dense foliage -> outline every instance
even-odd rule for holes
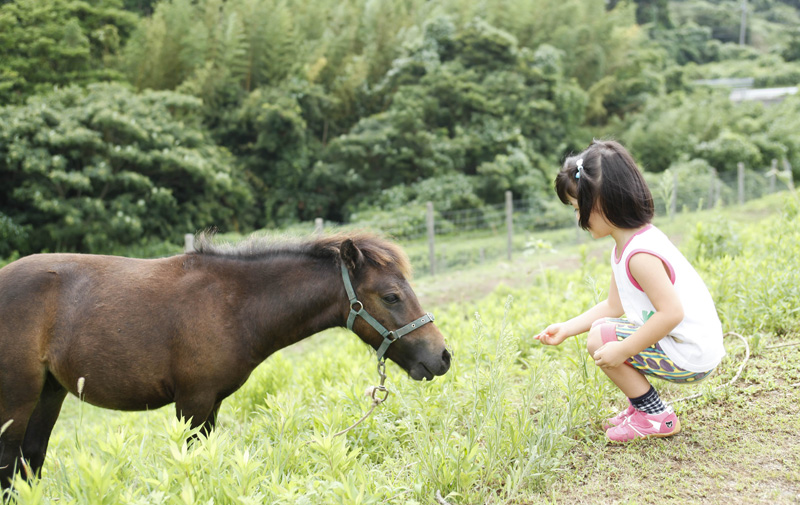
[[[147,92],[137,95],[121,85],[94,84],[85,88],[71,87],[30,99],[25,106],[11,106],[0,109],[0,166],[2,209],[0,256],[11,251],[74,250],[93,252],[109,251],[111,244],[131,245],[155,237],[178,236],[197,227],[211,227],[220,222],[234,223],[251,199],[249,189],[227,153],[209,141],[197,123],[198,99],[170,92]]]
[[[0,104],[20,102],[29,96],[46,91],[54,86],[91,83],[100,80],[120,79],[122,75],[116,68],[116,58],[128,37],[138,24],[138,17],[122,9],[120,2],[113,0],[89,1],[63,0],[50,0],[43,2],[36,0],[15,0],[11,2],[0,2],[0,54],[4,55],[0,61]]]
[[[741,162],[756,172],[784,159],[800,175],[798,99],[787,100],[781,107],[729,103],[726,91],[693,84],[700,78],[751,77],[757,86],[795,85],[800,79],[800,10],[789,0],[751,2],[744,45],[738,44],[741,3],[731,0],[605,2],[601,0],[504,0],[496,2],[465,0],[198,0],[51,0],[0,2],[0,144],[2,184],[0,204],[0,255],[48,250],[106,251],[144,239],[177,240],[181,234],[213,225],[226,230],[285,225],[318,217],[340,222],[358,219],[376,222],[390,216],[412,214],[434,200],[437,212],[487,208],[502,202],[507,189],[540,211],[540,222],[558,222],[549,205],[551,178],[566,153],[582,148],[595,136],[624,140],[647,171],[685,173],[695,166],[724,177]],[[158,157],[181,159],[186,148],[206,165],[177,178]],[[134,173],[149,181],[112,183],[106,190],[107,178]],[[100,125],[95,116],[116,111],[122,119],[117,126]],[[116,148],[142,152],[120,164]],[[171,195],[166,199],[144,194],[150,186]],[[67,140],[47,138],[60,129],[69,132]],[[108,164],[111,177],[96,173],[100,162]],[[118,81],[117,86],[97,87],[97,81]],[[105,130],[124,129],[120,141]],[[87,225],[85,237],[70,220]],[[127,120],[136,122],[132,138]]]

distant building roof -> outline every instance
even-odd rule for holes
[[[796,94],[799,88],[795,87],[766,88],[756,89],[732,89],[729,99],[733,102],[750,101],[773,102],[778,102],[782,100],[787,96]]]
[[[739,88],[751,88],[754,84],[754,78],[719,78],[715,79],[707,79],[695,80],[694,83],[697,84],[721,87],[728,87],[736,89]]]

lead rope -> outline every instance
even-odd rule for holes
[[[713,391],[732,385],[740,376],[746,364],[750,357],[750,348],[746,339],[740,334],[733,332],[728,332],[722,337],[735,336],[742,340],[745,347],[745,357],[742,362],[736,375],[728,383],[715,387],[709,391]],[[787,342],[789,343],[778,344],[762,348],[767,351],[780,348],[788,347],[799,346],[800,342]],[[693,395],[666,402],[665,403],[670,404],[697,398],[703,395],[705,393],[698,393]],[[800,383],[792,384],[793,387],[800,386]]]
[[[365,391],[365,396],[372,398],[372,406],[361,418],[350,426],[332,435],[333,438],[343,435],[355,428],[370,416],[377,406],[385,402],[388,397],[389,393],[388,389],[384,385],[386,379],[385,368],[385,360],[379,360],[377,370],[380,377],[380,384],[377,386],[369,386]],[[301,447],[313,442],[310,440],[303,443]],[[377,394],[381,392],[384,393],[382,398]]]
[[[380,384],[377,386],[369,386],[365,391],[365,396],[372,398],[372,406],[359,420],[347,428],[340,431],[332,436],[335,437],[345,434],[356,427],[369,417],[378,405],[382,404],[388,398],[389,392],[387,388],[383,385],[386,379],[385,368],[385,360],[379,360],[378,363],[377,370],[380,377]],[[382,399],[377,393],[384,393]]]
[[[745,349],[745,356],[735,376],[727,383],[712,388],[709,392],[718,390],[730,386],[739,379],[744,369],[746,364],[750,357],[750,348],[746,339],[740,334],[733,332],[728,332],[723,335],[723,337],[734,336],[739,338],[743,342]],[[668,405],[697,398],[702,396],[706,393],[696,393],[696,394],[680,398],[666,402]]]

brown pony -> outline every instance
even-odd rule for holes
[[[14,474],[24,468],[28,477],[37,476],[44,462],[48,441],[67,392],[75,394],[93,405],[116,410],[149,410],[175,402],[177,415],[190,419],[193,427],[212,430],[221,401],[241,387],[254,368],[274,352],[330,327],[348,326],[366,343],[382,352],[418,381],[446,373],[451,360],[442,335],[424,314],[408,280],[410,268],[407,258],[399,247],[369,234],[358,233],[348,238],[340,235],[301,241],[268,241],[256,238],[234,247],[219,246],[202,234],[198,239],[197,252],[160,259],[136,259],[98,255],[50,254],[27,256],[0,269],[0,428],[0,484],[7,489]],[[381,336],[370,320],[392,330],[403,327],[404,338],[400,330]]]

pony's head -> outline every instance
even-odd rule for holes
[[[409,282],[411,268],[407,257],[400,247],[392,243],[370,235],[358,235],[341,240],[339,248],[344,284],[349,276],[352,287],[346,312],[349,326],[360,338],[379,352],[399,365],[415,380],[430,379],[448,372],[451,357],[442,334],[432,321],[432,317],[424,312]],[[383,328],[392,333],[387,336],[381,334]],[[357,301],[353,303],[353,295]]]

